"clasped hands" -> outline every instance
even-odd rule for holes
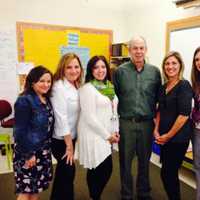
[[[170,137],[168,133],[166,133],[162,135],[160,135],[158,131],[154,131],[154,135],[155,141],[157,144],[163,145],[169,141],[170,139]]]
[[[34,154],[31,158],[25,161],[25,166],[24,164],[25,168],[27,168],[28,169],[34,167],[36,164],[36,157]]]
[[[118,132],[113,132],[115,133],[112,133],[110,137],[109,136],[108,141],[111,143],[109,144],[118,143],[120,139],[120,136]]]

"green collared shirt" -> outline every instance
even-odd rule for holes
[[[155,66],[145,63],[143,68],[139,73],[136,69],[135,65],[130,61],[121,65],[115,72],[113,76],[113,82],[115,87],[115,91],[118,97],[119,101],[118,108],[118,112],[121,118],[127,119],[132,118],[140,118],[151,119],[155,117],[157,99],[158,91],[161,85],[161,80],[160,71]]]

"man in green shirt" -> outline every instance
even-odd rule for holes
[[[132,38],[129,44],[129,52],[131,59],[130,61],[120,66],[119,67],[114,74],[113,79],[115,90],[119,100],[118,109],[120,117],[120,132],[119,155],[120,166],[121,186],[121,196],[122,200],[132,200],[134,196],[133,191],[133,179],[131,171],[132,161],[136,154],[137,155],[138,161],[138,173],[136,181],[137,197],[140,200],[147,200],[151,199],[150,192],[151,189],[149,181],[149,162],[151,154],[154,124],[153,118],[155,117],[158,90],[161,84],[161,77],[158,68],[145,62],[145,57],[147,50],[146,42],[144,38],[140,36]]]

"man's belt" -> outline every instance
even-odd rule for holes
[[[129,120],[135,123],[139,123],[152,120],[152,118],[144,117],[120,117],[120,118],[125,120]]]

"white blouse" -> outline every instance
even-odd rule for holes
[[[72,138],[76,138],[77,134],[77,122],[79,114],[80,109],[79,102],[79,98],[78,91],[70,82],[65,79],[63,80],[59,80],[55,82],[53,86],[52,93],[51,102],[53,107],[55,118],[55,120],[53,138],[60,139],[64,139],[64,136],[67,135],[71,134]]]
[[[80,117],[78,123],[78,141],[77,139],[75,158],[79,159],[80,164],[89,169],[95,168],[107,158],[111,153],[111,145],[107,139],[109,138],[112,133],[119,130],[119,124],[118,117],[116,122],[112,122],[113,112],[117,117],[117,103],[118,101],[116,96],[112,103],[108,97],[103,95],[90,83],[86,83],[79,91],[80,99],[80,108],[81,106]],[[116,123],[114,128],[113,123]],[[111,109],[113,104],[113,110]]]

